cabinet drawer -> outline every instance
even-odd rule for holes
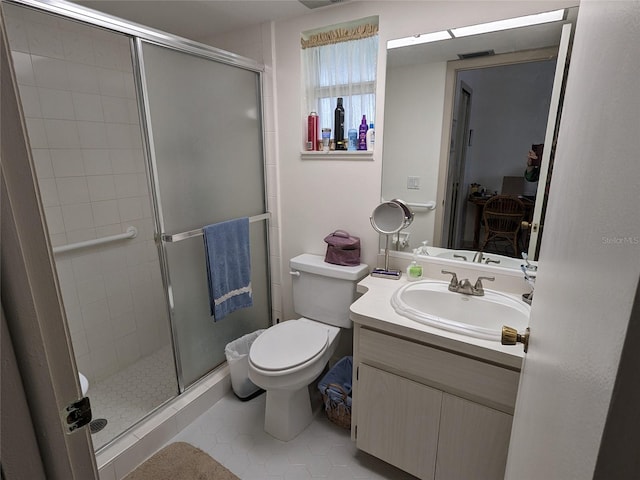
[[[361,327],[358,340],[358,361],[387,370],[437,388],[508,413],[513,413],[518,388],[519,372],[407,340]]]

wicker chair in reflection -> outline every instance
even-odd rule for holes
[[[501,195],[496,195],[488,200],[483,209],[483,222],[485,229],[485,238],[479,250],[484,251],[488,242],[493,241],[495,245],[497,240],[507,240],[512,248],[516,257],[520,257],[520,249],[518,241],[521,224],[525,216],[525,206],[521,200],[515,196]]]

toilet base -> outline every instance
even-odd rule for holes
[[[304,386],[303,388],[296,390],[267,390],[265,417],[265,431],[275,438],[285,442],[293,439],[307,427],[311,424],[313,417],[308,387]]]

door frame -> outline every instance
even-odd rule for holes
[[[447,67],[445,83],[445,88],[441,143],[436,200],[436,204],[442,207],[435,210],[434,229],[434,239],[438,239],[441,246],[446,234],[444,210],[446,206],[446,200],[450,159],[450,148],[452,136],[452,121],[454,113],[457,76],[458,71],[533,62],[553,59],[557,57],[558,47],[545,48],[462,60],[447,61]]]
[[[449,161],[449,166],[452,170],[447,177],[447,198],[453,199],[451,203],[445,201],[444,224],[449,227],[442,234],[447,236],[442,241],[443,246],[455,249],[460,230],[460,221],[466,211],[462,202],[464,195],[460,188],[461,182],[465,178],[467,149],[471,138],[469,127],[473,98],[473,88],[461,79],[454,98],[459,98],[457,109],[456,128],[452,130],[452,136],[455,129],[455,142],[452,141],[450,155],[454,157],[454,162]]]

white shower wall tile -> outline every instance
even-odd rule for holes
[[[27,127],[27,134],[31,148],[40,149],[49,147],[45,130],[44,123],[43,119],[39,118],[26,118],[25,120]]]
[[[112,123],[121,123],[125,124],[130,123],[129,106],[129,99],[114,97],[106,97],[102,97],[102,107],[104,114],[104,121]]]
[[[56,183],[55,178],[44,178],[39,180],[39,186],[42,202],[44,207],[55,207],[60,205]]]
[[[58,191],[58,195],[61,206],[77,204],[89,204],[90,200],[86,177],[82,176],[75,176],[73,177],[68,177],[56,178],[56,184]],[[81,161],[80,164],[82,166]]]
[[[72,92],[72,101],[76,120],[81,121],[103,122],[105,119],[102,106],[102,100],[99,94],[76,92]]]
[[[96,202],[107,200],[115,200],[116,198],[115,180],[113,175],[93,175],[87,177],[88,188],[91,201]]]
[[[69,81],[68,87],[72,92],[94,94],[100,94],[100,69],[96,66],[71,62],[67,64],[67,69]]]
[[[19,92],[24,114],[27,117],[42,117],[42,111],[37,87],[27,85],[23,85],[19,87]]]
[[[49,119],[75,120],[75,115],[73,101],[71,92],[61,90],[39,87],[38,91],[41,109],[42,118]]]
[[[65,29],[62,35],[62,41],[65,57],[67,59],[73,62],[88,64],[95,64],[95,55],[93,47],[93,42],[91,36],[84,32]]]
[[[89,240],[96,239],[97,237],[95,228],[91,228],[87,229],[77,230],[72,231],[68,231],[66,234],[68,242],[71,243],[83,242]]]
[[[64,233],[65,231],[61,208],[58,206],[54,206],[45,208],[45,216],[49,233],[52,235]]]
[[[114,176],[114,178],[116,193],[117,198],[135,197],[141,194],[138,188],[138,179],[137,174],[119,174]]]
[[[64,50],[61,36],[57,25],[27,24],[27,35],[29,47],[29,51],[33,54],[62,59],[64,58]]]
[[[90,203],[84,203],[82,204],[78,204],[62,205],[62,210],[64,225],[67,232],[84,229],[91,228],[95,226],[93,222],[93,216]]]
[[[102,122],[78,121],[76,126],[80,136],[80,146],[84,149],[100,149],[109,148],[106,124]]]
[[[8,36],[11,40],[11,48],[15,51],[29,53],[29,48],[28,37],[25,24],[20,15],[14,14],[14,10],[6,8],[6,12],[5,22]]]
[[[127,98],[128,94],[125,84],[125,76],[123,72],[118,71],[106,68],[102,68],[98,67],[100,93],[105,96],[111,96]]]
[[[94,220],[96,227],[108,225],[119,224],[121,220],[119,214],[118,205],[116,200],[106,200],[102,201],[92,202],[92,209]]]
[[[79,124],[71,120],[49,119],[45,119],[43,120],[48,146],[52,149],[62,149],[79,148],[81,144],[81,140],[79,134]]]
[[[76,149],[57,149],[49,151],[53,172],[55,177],[83,177],[85,176],[83,159],[80,151]]]
[[[31,55],[23,52],[13,50],[13,43],[12,46],[12,57],[17,81],[20,86],[25,85],[34,86],[36,85],[35,76],[33,69]]]
[[[40,87],[57,89],[62,90],[68,89],[69,85],[68,62],[62,60],[35,55],[31,55],[31,62],[36,85]]]
[[[47,149],[32,149],[32,157],[35,165],[37,178],[41,179],[54,177],[53,168],[51,160],[50,151]]]
[[[83,160],[85,174],[89,176],[113,174],[113,172],[109,155],[109,151],[105,149],[82,149],[81,152]]]

